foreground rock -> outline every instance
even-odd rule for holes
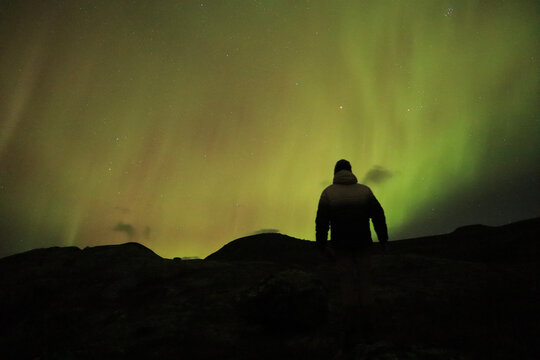
[[[40,249],[0,259],[0,344],[3,359],[94,359],[98,358],[221,359],[331,359],[340,349],[341,321],[343,314],[339,304],[338,280],[332,264],[319,257],[312,243],[276,234],[265,234],[250,240],[235,241],[205,260],[171,260],[162,258],[143,246],[135,243],[80,249],[74,247]],[[540,332],[538,309],[540,269],[537,256],[540,224],[537,219],[498,228],[473,227],[442,236],[393,242],[388,252],[374,256],[375,339],[369,342],[360,337],[348,355],[360,359],[479,359],[540,358],[537,336]],[[289,241],[286,254],[280,257],[283,241]]]
[[[269,329],[282,332],[297,331],[309,331],[325,324],[328,316],[328,300],[325,289],[321,281],[311,273],[294,269],[288,269],[264,279],[249,291],[240,302],[244,314],[246,318]]]

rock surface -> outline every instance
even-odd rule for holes
[[[330,359],[341,352],[342,358],[371,359],[531,359],[540,358],[538,335],[540,331],[537,300],[540,296],[539,236],[540,218],[498,227],[473,227],[445,235],[392,242],[384,255],[376,249],[373,259],[375,338],[369,340],[360,336],[355,339],[355,346],[345,351],[341,347],[343,310],[339,302],[339,281],[333,264],[320,256],[312,243],[278,234],[262,234],[234,241],[204,260],[163,259],[142,245],[134,243],[79,249],[75,247],[38,249],[0,259],[0,337],[1,359],[130,359],[134,358],[187,359]]]
[[[322,281],[311,273],[295,269],[287,269],[262,280],[252,288],[248,292],[240,302],[246,318],[269,329],[283,332],[307,330],[326,324],[328,313],[328,299]]]

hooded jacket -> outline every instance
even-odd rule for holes
[[[379,242],[386,242],[388,238],[384,212],[380,204],[368,186],[357,183],[357,178],[351,171],[341,170],[334,175],[333,184],[324,189],[321,195],[316,216],[316,238],[317,246],[321,249],[326,248],[328,232],[331,228],[332,247],[336,249],[351,250],[357,250],[365,248],[371,245],[372,241],[369,221],[371,217]]]

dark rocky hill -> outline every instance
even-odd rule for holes
[[[393,241],[388,248],[388,254],[403,254],[407,253],[465,260],[488,262],[529,262],[540,258],[540,217],[496,227],[481,225],[472,225],[461,227],[451,233],[424,237]],[[315,264],[320,263],[321,259],[314,242],[295,238],[277,233],[267,233],[240,238],[227,244],[217,251],[206,258],[207,260],[228,261],[268,261],[286,264]],[[376,243],[375,252],[379,251]]]
[[[80,249],[75,247],[38,249],[0,259],[0,358],[11,359],[154,359],[332,359],[339,349],[344,316],[339,300],[339,280],[333,263],[318,254],[313,243],[279,234],[261,234],[233,241],[204,260],[163,259],[144,246],[134,243]],[[375,335],[373,339],[357,337],[355,347],[345,355],[358,359],[534,359],[540,357],[537,337],[540,332],[538,308],[540,272],[538,250],[540,218],[498,227],[473,226],[461,228],[450,234],[392,242],[384,254],[376,247],[373,259]]]
[[[321,262],[321,257],[315,246],[314,241],[302,240],[278,233],[264,233],[240,238],[230,242],[214,253],[206,257],[206,260],[225,261],[266,261],[284,264],[308,264],[313,265]]]

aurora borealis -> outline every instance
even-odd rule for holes
[[[359,180],[366,180],[385,209],[391,240],[450,231],[459,226],[474,223],[495,225],[540,215],[539,152],[540,126],[538,102],[539,9],[536,1],[441,1],[435,0],[385,1],[72,1],[4,1],[0,6],[0,202],[1,256],[41,246],[83,246],[139,241],[162,256],[206,256],[229,241],[265,229],[276,229],[291,236],[314,240],[314,219],[320,192],[331,182],[333,165],[341,158],[349,159]]]

